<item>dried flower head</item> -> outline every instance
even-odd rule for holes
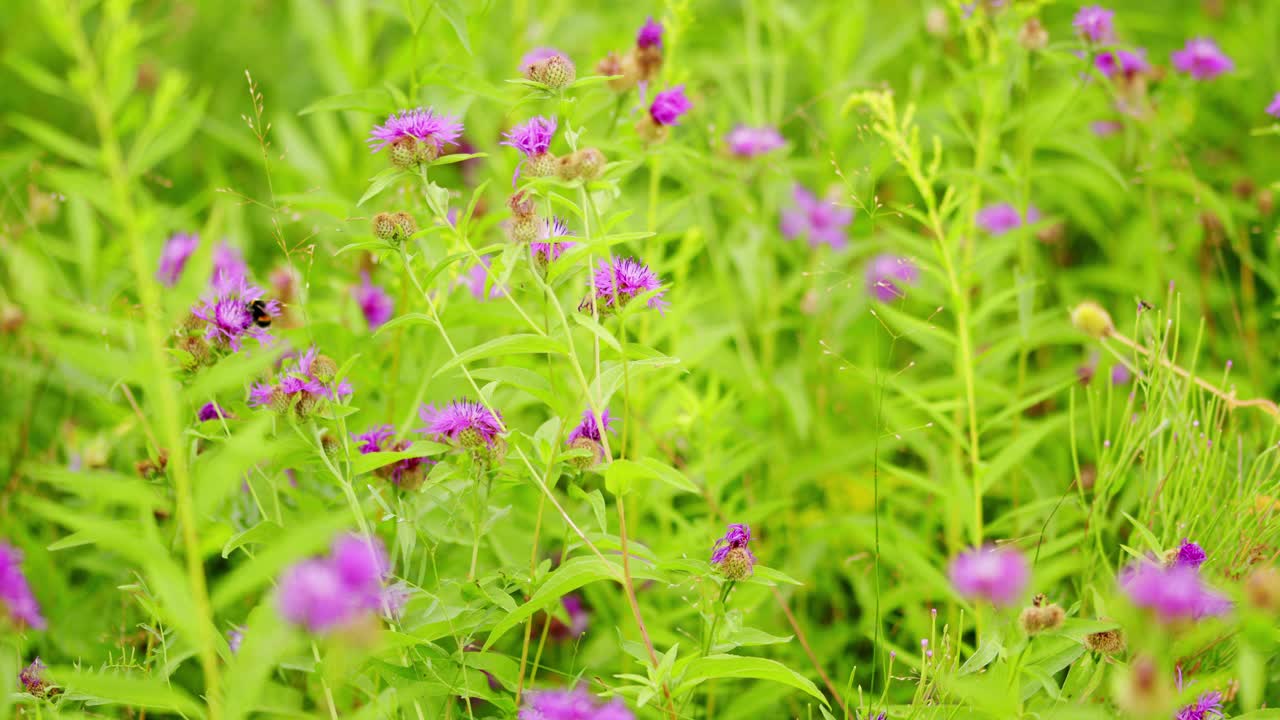
[[[1193,38],[1186,43],[1183,49],[1176,51],[1172,54],[1173,65],[1181,72],[1187,73],[1197,80],[1211,79],[1234,69],[1234,62],[1221,51],[1210,38]]]
[[[783,212],[781,218],[781,233],[789,240],[804,236],[811,246],[816,248],[824,244],[835,250],[844,249],[848,244],[846,229],[852,222],[854,215],[854,209],[840,206],[829,199],[820,199],[801,185],[796,184],[793,189],[794,207]]]
[[[1065,611],[1059,605],[1048,602],[1043,594],[1035,596],[1032,606],[1024,608],[1019,617],[1020,624],[1026,634],[1034,634],[1054,630],[1062,626],[1065,619]]]
[[[1106,655],[1114,655],[1123,651],[1126,645],[1123,633],[1117,629],[1112,629],[1089,634],[1085,637],[1084,642],[1089,650]]]
[[[157,274],[157,278],[163,285],[171,287],[178,281],[187,261],[199,244],[199,236],[195,234],[178,233],[172,236],[166,241],[162,250]]]
[[[1030,51],[1038,51],[1044,49],[1048,44],[1050,38],[1046,29],[1038,18],[1033,17],[1026,20],[1020,29],[1018,35],[1019,44],[1024,48]]]
[[[352,289],[352,295],[359,307],[370,330],[376,330],[390,319],[394,312],[394,302],[390,295],[380,287],[372,284],[368,272],[361,272],[361,285]]]
[[[952,582],[958,592],[965,597],[986,600],[996,605],[1006,606],[1015,604],[1022,596],[1030,576],[1030,568],[1023,554],[1013,547],[988,545],[960,553],[951,563],[949,574]]]
[[[593,305],[598,313],[603,314],[617,310],[625,306],[636,296],[653,292],[647,303],[648,307],[662,310],[668,303],[664,300],[665,290],[658,276],[647,265],[630,258],[602,260],[591,278],[591,295],[578,305],[580,310],[590,311]]]
[[[454,117],[436,113],[435,109],[419,107],[411,110],[402,110],[397,114],[390,115],[384,124],[373,128],[368,142],[373,152],[377,152],[389,146],[395,146],[397,164],[409,165],[434,160],[447,146],[456,145],[463,129],[462,123]]]
[[[769,126],[754,127],[739,125],[728,133],[725,139],[731,154],[743,158],[751,158],[777,150],[785,145],[785,140],[777,129]]]
[[[1256,570],[1249,575],[1244,586],[1245,595],[1251,605],[1258,609],[1274,613],[1280,610],[1280,571],[1272,567],[1264,567]]]

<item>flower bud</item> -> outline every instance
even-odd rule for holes
[[[662,47],[658,45],[652,45],[647,47],[636,47],[634,51],[634,60],[638,81],[647,83],[656,78],[662,67],[663,63]]]
[[[628,91],[637,85],[639,78],[639,73],[634,56],[630,52],[620,58],[611,51],[597,66],[598,74],[608,76],[618,76],[606,82],[610,89],[620,93]]]
[[[1124,637],[1120,630],[1107,630],[1087,635],[1083,641],[1089,650],[1105,655],[1115,655],[1120,653],[1124,650],[1126,645]]]
[[[471,427],[467,427],[459,431],[456,435],[456,440],[461,447],[473,450],[487,444],[484,435],[476,429]]]
[[[664,142],[669,135],[670,131],[668,126],[656,123],[652,119],[647,113],[637,124],[635,128],[638,135],[647,142],[652,143]]]
[[[330,457],[334,457],[338,455],[341,450],[341,444],[336,437],[326,431],[321,435],[320,440],[321,447],[325,454]],[[304,394],[304,398],[307,397],[315,397]],[[303,402],[300,398],[299,407]],[[314,402],[319,402],[317,397]]]
[[[199,336],[187,336],[178,341],[178,348],[187,353],[189,357],[184,363],[184,368],[192,372],[202,366],[211,365],[214,358],[213,354],[206,340]]]
[[[1062,626],[1065,619],[1065,611],[1059,605],[1048,603],[1047,598],[1042,594],[1038,594],[1033,601],[1033,605],[1024,609],[1020,615],[1020,623],[1024,631],[1029,635],[1057,629]]]
[[[581,177],[581,169],[578,163],[578,153],[575,153],[561,157],[556,162],[555,173],[558,178],[565,181],[572,181]]]
[[[395,167],[406,168],[414,167],[419,164],[419,145],[421,144],[417,138],[412,136],[403,136],[390,144],[390,159]]]
[[[294,409],[296,416],[300,419],[304,419],[314,412],[319,404],[320,396],[309,392],[300,392],[298,396]]]
[[[1029,51],[1038,51],[1044,49],[1049,41],[1049,34],[1038,18],[1032,17],[1027,20],[1019,31],[1018,40],[1021,46]]]
[[[1257,207],[1261,215],[1265,217],[1270,217],[1275,209],[1275,200],[1273,191],[1267,187],[1257,193],[1256,198]]]
[[[153,460],[149,458],[145,458],[135,463],[135,470],[140,477],[145,480],[153,480],[164,474],[167,466],[168,455],[166,450],[160,449],[157,459]]]
[[[386,241],[392,241],[398,239],[398,229],[392,214],[383,212],[375,215],[372,222],[373,234],[379,239]]]
[[[326,355],[321,354],[315,357],[311,366],[311,374],[319,381],[326,384],[331,383],[336,376],[338,368],[336,361]]]
[[[598,148],[586,148],[574,153],[579,156],[578,163],[581,177],[585,180],[593,180],[597,179],[602,175],[607,163],[605,156]]]
[[[722,561],[718,565],[720,571],[726,579],[736,581],[744,580],[752,576],[753,572],[754,561],[749,550],[744,547],[737,547],[729,550]]]
[[[523,243],[527,243],[538,239],[541,225],[542,224],[536,216],[516,216],[512,221],[509,228],[512,239],[516,242]]]
[[[536,206],[533,198],[529,196],[525,191],[521,190],[510,197],[508,201],[508,206],[516,217],[532,216],[536,214]]]
[[[555,173],[557,164],[557,159],[552,153],[544,152],[528,158],[525,164],[525,170],[527,175],[534,178],[550,176]]]
[[[924,25],[927,33],[932,36],[937,37],[945,37],[950,33],[949,18],[946,9],[939,7],[932,7],[926,12]]]
[[[1280,571],[1269,567],[1255,570],[1247,579],[1244,588],[1246,597],[1249,603],[1256,608],[1273,613],[1280,611]]]
[[[418,228],[416,221],[409,213],[401,211],[393,214],[392,219],[401,238],[407,238],[417,232]]]
[[[1167,680],[1153,659],[1148,656],[1143,656],[1138,658],[1130,665],[1128,675],[1117,675],[1116,701],[1122,709],[1135,716],[1143,718],[1152,717],[1168,717],[1171,709],[1172,701],[1172,693]]]
[[[558,54],[554,54],[542,60],[530,64],[527,69],[527,77],[531,80],[541,83],[553,89],[561,89],[576,81],[576,69],[573,63],[565,56]]]
[[[284,416],[290,411],[291,399],[284,391],[277,387],[272,389],[267,405],[271,411],[280,416]]]
[[[1114,325],[1111,318],[1105,309],[1095,302],[1091,301],[1085,301],[1076,306],[1071,312],[1071,321],[1076,328],[1095,339],[1102,339],[1114,333]]]
[[[602,448],[596,441],[586,437],[579,437],[570,444],[571,449],[579,451],[585,451],[589,453],[588,455],[577,456],[570,458],[570,464],[580,470],[585,470],[593,466],[598,463],[602,455]]]

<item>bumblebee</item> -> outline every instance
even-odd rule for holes
[[[261,299],[250,301],[247,306],[247,311],[252,318],[253,322],[257,327],[264,328],[270,327],[272,320],[272,316],[268,311],[267,306],[267,302]]]

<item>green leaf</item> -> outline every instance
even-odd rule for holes
[[[444,364],[433,373],[433,377],[437,377],[450,370],[469,362],[501,355],[546,353],[566,356],[567,350],[562,342],[545,336],[530,334],[515,334],[497,338],[462,352]]]
[[[403,176],[407,176],[409,174],[398,168],[393,167],[380,172],[371,179],[369,187],[356,205],[361,206],[370,199],[376,196]]]
[[[398,316],[380,326],[374,334],[375,337],[389,329],[405,325],[409,325],[426,324],[435,327],[436,323],[432,317],[423,313],[409,313],[407,314]]]
[[[594,556],[573,558],[563,564],[546,578],[526,603],[504,617],[491,631],[482,649],[486,650],[506,633],[537,612],[549,606],[567,594],[589,583],[610,579],[621,581],[621,572],[619,567]]]
[[[634,480],[651,478],[656,479],[680,491],[698,493],[699,489],[682,473],[654,458],[645,458],[639,461],[633,461],[625,459],[616,460],[607,466],[604,473],[607,488],[616,495],[628,492]]]
[[[67,667],[49,668],[48,674],[51,679],[66,690],[68,698],[135,708],[145,708],[177,713],[194,718],[204,718],[203,708],[191,696],[160,678],[136,673],[101,673]]]
[[[488,153],[458,153],[441,156],[430,163],[430,167],[454,164],[472,159],[488,157]]]
[[[320,112],[355,110],[374,112],[379,112],[392,102],[388,92],[383,89],[369,89],[356,92],[333,95],[311,103],[298,112],[299,116]]]
[[[370,472],[384,466],[409,458],[427,457],[444,453],[450,448],[446,445],[429,441],[415,441],[407,450],[378,452],[363,454],[352,459],[351,470],[354,475],[359,475]]]
[[[50,151],[79,165],[94,166],[99,156],[99,150],[43,122],[27,116],[16,114],[8,115],[10,125]]]
[[[211,603],[215,611],[220,611],[270,582],[287,566],[306,556],[320,552],[327,548],[339,531],[349,523],[350,512],[345,511],[322,515],[292,526],[250,560],[238,564],[211,592]]]
[[[772,659],[721,654],[702,657],[690,663],[683,674],[674,694],[684,694],[706,680],[722,678],[747,678],[777,682],[800,690],[821,702],[824,706],[828,705],[826,698],[811,681],[784,665]]]

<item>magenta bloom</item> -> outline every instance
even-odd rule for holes
[[[737,156],[747,158],[753,157],[771,152],[784,146],[785,140],[778,130],[772,127],[753,127],[738,125],[725,137],[731,153]]]
[[[1118,363],[1112,367],[1110,374],[1111,383],[1116,386],[1127,384],[1132,378],[1132,374],[1128,367],[1122,363]]]
[[[590,408],[583,412],[582,420],[569,434],[567,438],[567,444],[571,444],[578,439],[585,438],[600,443],[602,439],[600,429]],[[610,432],[614,431],[615,419],[610,416],[610,412],[606,407],[601,413],[601,421],[606,431]]]
[[[531,119],[524,124],[515,126],[508,132],[503,134],[506,140],[500,143],[517,149],[528,158],[532,158],[544,154],[548,151],[557,128],[557,120],[539,116]]]
[[[1194,569],[1198,569],[1207,559],[1207,555],[1201,546],[1184,538],[1174,558],[1174,563],[1179,566],[1188,567]]]
[[[665,291],[659,278],[649,267],[631,258],[623,258],[611,261],[602,260],[592,276],[592,286],[594,301],[598,310],[613,310],[623,307],[636,296],[657,291],[648,301],[647,306],[661,310],[668,304],[664,299]],[[580,309],[589,310],[593,301],[590,297],[580,304]]]
[[[411,110],[403,110],[398,114],[391,114],[383,125],[373,127],[368,143],[374,153],[401,139],[412,137],[418,141],[432,145],[438,153],[444,146],[455,145],[463,130],[462,122],[451,116],[438,114],[432,109],[422,107]]]
[[[219,406],[217,403],[210,402],[203,405],[198,411],[197,419],[201,422],[205,422],[221,418],[226,419],[234,418],[234,415]]]
[[[362,434],[353,434],[352,438],[360,443],[358,449],[361,454],[368,454],[378,452],[402,452],[410,449],[412,444],[407,438],[396,442],[389,442],[395,435],[394,426],[382,424]],[[426,457],[409,457],[397,461],[379,470],[380,474],[390,478],[393,483],[399,485],[405,477],[424,467],[434,463]]]
[[[1123,124],[1115,120],[1098,120],[1090,123],[1090,128],[1093,133],[1100,137],[1106,137],[1117,133],[1123,130]]]
[[[21,671],[18,678],[23,690],[29,694],[37,697],[42,696],[45,689],[45,681],[43,677],[43,672],[47,667],[38,656],[32,662]]]
[[[1221,693],[1216,691],[1210,691],[1199,696],[1195,703],[1181,708],[1175,716],[1175,720],[1203,720],[1210,717],[1222,717],[1221,706],[1223,697]],[[1176,681],[1178,692],[1182,692],[1184,687],[1182,669],[1178,665]]]
[[[919,278],[919,269],[910,259],[886,253],[878,255],[868,264],[865,275],[868,293],[882,302],[891,302],[905,297],[905,292],[899,284],[915,285]]]
[[[961,553],[952,560],[949,571],[951,582],[961,595],[973,599],[984,599],[996,605],[1007,606],[1015,604],[1021,599],[1030,575],[1030,568],[1024,555],[1013,547],[1001,547],[988,545]]]
[[[244,639],[244,634],[245,628],[242,626],[235,626],[227,630],[226,635],[229,648],[233,654],[238,653]]]
[[[573,690],[550,690],[529,692],[524,706],[517,716],[518,720],[634,720],[634,716],[618,698],[604,705],[597,705],[593,697],[583,688]]]
[[[465,445],[470,443],[471,438],[478,437],[484,444],[492,446],[504,428],[500,415],[495,411],[489,409],[479,402],[456,400],[438,409],[427,404],[420,409],[419,416],[426,424],[422,431],[442,441],[460,442]]]
[[[1110,79],[1118,74],[1130,78],[1150,70],[1150,65],[1145,56],[1145,49],[1140,48],[1134,51],[1121,50],[1102,52],[1095,57],[1095,65],[1100,72]]]
[[[544,221],[540,235],[540,240],[531,242],[530,245],[531,253],[536,261],[547,264],[559,258],[564,251],[575,244],[572,240],[556,240],[574,235],[567,227],[562,219],[558,217],[553,217]]]
[[[234,351],[240,351],[244,337],[256,339],[263,345],[270,344],[273,339],[267,329],[256,324],[254,310],[249,306],[258,302],[261,312],[273,317],[279,316],[281,310],[279,302],[275,300],[260,301],[264,293],[261,288],[250,285],[241,277],[235,285],[224,285],[220,291],[215,289],[216,295],[211,299],[205,300],[203,305],[192,308],[192,315],[204,321],[207,326],[205,338],[211,342],[223,345]],[[220,283],[215,280],[215,287]]]
[[[257,382],[250,390],[249,405],[256,407],[270,406],[277,395],[283,396],[287,407],[313,408],[320,400],[325,399],[333,401],[352,394],[353,390],[349,382],[344,379],[337,382],[331,376],[319,377],[315,364],[319,353],[314,346],[301,355],[293,357],[296,362],[295,367],[282,371],[276,386]]]
[[[21,550],[0,540],[0,610],[14,622],[38,630],[45,630],[46,622],[40,611],[39,605],[21,568],[23,556]]]
[[[1275,96],[1272,101],[1267,107],[1265,112],[1275,118],[1280,118],[1280,91]]]
[[[352,290],[352,295],[359,306],[370,330],[375,330],[388,321],[394,313],[394,302],[390,295],[380,287],[372,284],[367,272],[361,272],[362,284]]]
[[[1119,578],[1120,585],[1133,604],[1139,607],[1153,611],[1161,621],[1167,623],[1183,620],[1196,620],[1206,617],[1224,614],[1230,610],[1231,604],[1227,599],[1206,586],[1201,579],[1196,568],[1179,564],[1163,567],[1151,561],[1143,561],[1122,571]]]
[[[572,64],[567,55],[556,49],[547,47],[540,47],[532,50],[527,53],[521,58],[520,65],[520,70],[522,74],[528,74],[530,67],[549,58],[557,56],[564,59],[568,63]]]
[[[476,300],[481,301],[486,300],[485,288],[488,283],[491,260],[489,256],[481,256],[481,263],[473,266],[467,271],[466,275],[459,279],[459,284],[465,285]],[[486,296],[491,299],[503,296],[504,289],[495,283]]]
[[[573,594],[562,596],[561,604],[569,618],[569,624],[567,625],[557,619],[553,619],[549,633],[553,639],[562,641],[580,637],[585,633],[589,625],[589,615],[580,596]]]
[[[680,117],[689,111],[693,106],[685,94],[683,84],[656,94],[649,108],[649,114],[654,123],[661,126],[677,125]]]
[[[243,258],[242,252],[224,241],[214,248],[212,259],[211,287],[214,294],[222,294],[235,289],[246,283],[248,272],[248,268]]]
[[[836,251],[847,247],[846,227],[852,222],[854,215],[853,209],[839,206],[830,200],[820,199],[802,186],[797,184],[793,190],[793,197],[796,204],[794,208],[784,211],[781,220],[781,231],[788,240],[804,236],[812,247],[816,248],[824,243]]]
[[[662,25],[654,20],[652,16],[649,16],[644,24],[637,33],[636,42],[637,47],[642,48],[656,47],[661,48],[663,44],[662,38],[664,29]]]
[[[1190,74],[1194,79],[1207,80],[1234,69],[1233,61],[1224,54],[1212,40],[1207,38],[1195,38],[1187,41],[1182,50],[1175,51],[1172,55],[1172,60],[1176,70]]]
[[[724,536],[718,539],[713,547],[713,554],[710,560],[711,564],[717,564],[725,560],[731,550],[738,549],[745,549],[752,563],[757,562],[754,554],[750,552],[749,544],[751,537],[751,531],[747,524],[735,523],[729,525]]]
[[[1022,225],[1024,219],[1010,203],[1000,203],[983,208],[979,211],[975,219],[976,224],[988,233],[994,235],[1001,235]],[[1040,212],[1033,206],[1028,206],[1025,218],[1025,223],[1034,223],[1041,218]]]
[[[157,272],[157,278],[163,285],[170,287],[176,284],[181,275],[186,263],[199,244],[199,236],[195,234],[178,233],[170,237],[163,247]]]
[[[1114,40],[1114,30],[1113,25],[1114,11],[1098,6],[1085,6],[1078,11],[1073,20],[1073,26],[1078,33],[1090,42],[1097,43],[1104,43]]]
[[[379,611],[383,602],[383,582],[390,572],[385,548],[377,537],[369,541],[354,535],[345,535],[336,540],[329,556],[303,561],[288,569],[279,584],[278,605],[281,614],[287,621],[304,627],[313,632],[323,632],[348,624],[366,614]]]

